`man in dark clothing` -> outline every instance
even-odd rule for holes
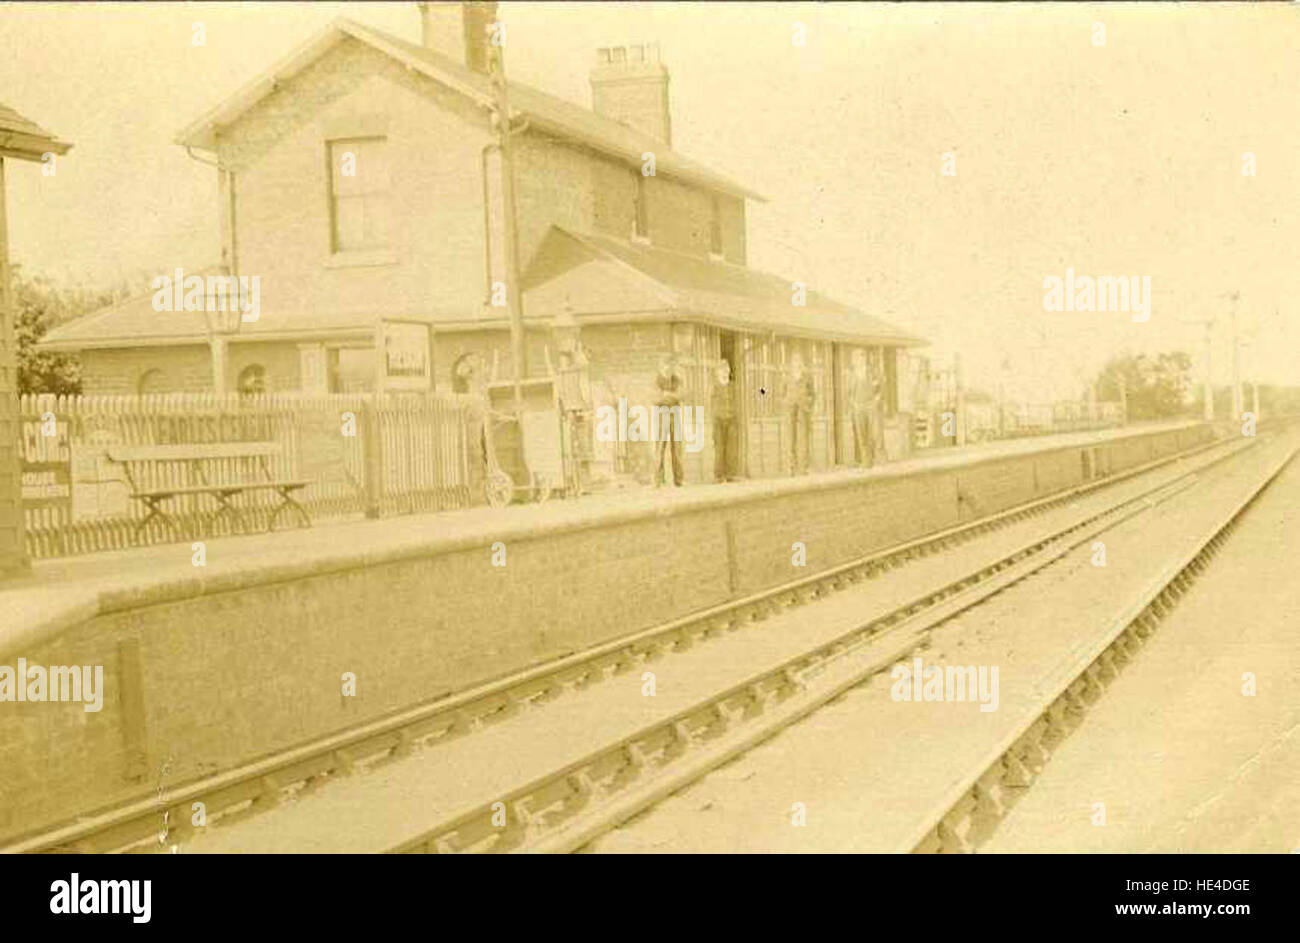
[[[680,487],[683,483],[682,443],[683,421],[681,414],[680,395],[684,387],[684,381],[678,371],[676,357],[667,354],[660,362],[659,371],[655,379],[656,399],[655,405],[658,421],[654,483],[655,487],[662,486],[664,479],[664,464],[665,450],[670,451],[675,486]]]
[[[807,474],[809,465],[810,449],[811,415],[815,399],[815,386],[812,376],[805,370],[801,355],[796,353],[792,360],[787,402],[791,423],[792,474]]]
[[[715,370],[711,399],[711,414],[713,426],[713,442],[715,461],[715,482],[733,481],[735,466],[735,440],[736,436],[735,419],[736,412],[735,399],[736,388],[731,382],[730,363],[724,359]]]

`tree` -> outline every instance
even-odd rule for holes
[[[36,344],[51,328],[114,303],[126,295],[128,290],[125,284],[114,289],[59,288],[40,276],[30,279],[24,278],[17,265],[11,267],[13,296],[16,309],[15,333],[18,373],[18,389],[20,394],[50,393],[57,394],[75,394],[81,392],[80,362],[75,355],[36,350]]]
[[[1121,382],[1127,399],[1129,420],[1145,420],[1167,418],[1184,414],[1187,409],[1187,392],[1190,386],[1191,358],[1185,351],[1173,351],[1150,357],[1144,354],[1119,356],[1109,361],[1097,377],[1098,399],[1116,401],[1121,400]]]

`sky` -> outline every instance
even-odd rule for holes
[[[1203,320],[1214,316],[1214,376],[1227,382],[1233,308],[1240,328],[1242,375],[1268,383],[1300,383],[1300,268],[1294,263],[1300,186],[1300,4],[997,4],[501,3],[509,77],[589,106],[588,74],[597,46],[657,40],[670,73],[674,148],[762,193],[769,202],[749,205],[749,265],[799,282],[930,339],[929,354],[942,365],[958,354],[971,385],[1039,398],[1075,394],[1110,355],[1185,349],[1203,366]],[[9,168],[10,253],[29,272],[88,287],[170,270],[177,258],[196,269],[219,258],[215,172],[172,143],[176,133],[340,15],[418,42],[421,28],[415,3],[0,4],[0,100],[75,146],[48,177],[35,164]],[[1044,278],[1080,275],[1151,277],[1151,315],[1140,324],[1125,312],[1045,311]],[[193,45],[194,23],[203,23],[204,46]]]

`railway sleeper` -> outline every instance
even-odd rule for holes
[[[1105,691],[1105,684],[1104,669],[1099,658],[1088,665],[1083,674],[1084,688],[1081,694],[1084,700],[1089,703],[1095,702]]]
[[[976,803],[976,815],[999,820],[1005,813],[1006,809],[1004,802],[1001,784],[1004,772],[1004,768],[1001,762],[996,762],[988,769],[975,784],[972,790]]]
[[[1025,763],[1024,754],[1013,748],[1001,757],[1002,777],[1003,783],[1007,786],[1014,788],[1025,788],[1032,784],[1037,773]]]
[[[973,794],[968,792],[949,813],[944,816],[935,828],[941,844],[940,854],[970,854],[974,849],[968,837],[972,828],[971,814],[975,809],[977,804]]]

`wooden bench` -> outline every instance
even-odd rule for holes
[[[183,531],[166,506],[169,501],[186,495],[209,494],[219,503],[212,521],[224,514],[231,516],[232,524],[240,530],[246,529],[243,515],[233,501],[236,496],[247,492],[273,491],[280,496],[280,502],[271,513],[268,530],[273,529],[280,514],[287,510],[294,512],[305,527],[311,527],[310,517],[293,494],[310,484],[310,480],[288,480],[272,478],[267,458],[280,453],[281,446],[273,442],[237,442],[183,445],[117,446],[107,449],[107,459],[123,466],[133,499],[141,501],[149,511],[136,527],[137,534],[157,517],[176,532]],[[141,462],[172,463],[189,467],[189,483],[182,485],[142,487],[137,481],[133,466]],[[254,459],[262,477],[230,481],[209,481],[203,466],[209,461]]]

